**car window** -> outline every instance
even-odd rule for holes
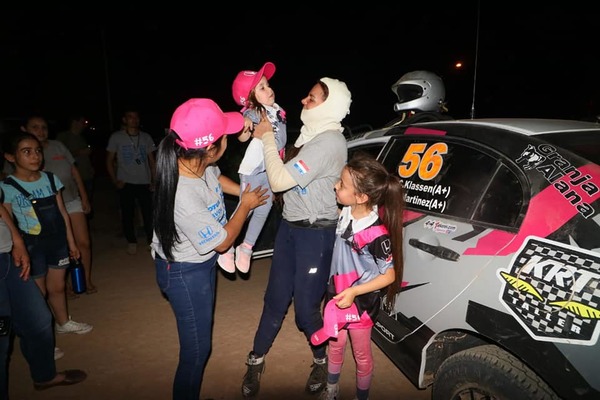
[[[525,212],[525,208],[523,191],[518,177],[504,164],[498,163],[497,168],[486,191],[484,192],[479,205],[475,210],[472,220],[495,225],[504,226],[509,230],[512,228],[518,228]]]
[[[363,145],[355,146],[348,149],[348,159],[351,159],[354,155],[361,154],[365,154],[370,156],[376,159],[385,143],[379,143],[371,143]]]
[[[520,180],[507,165],[508,160],[502,160],[500,156],[463,141],[453,141],[448,138],[430,137],[426,138],[401,136],[391,141],[391,145],[386,150],[383,162],[389,171],[400,175],[404,184],[407,208],[419,212],[434,214],[471,222],[478,225],[493,225],[511,231],[517,230],[524,214],[525,202],[524,190]]]

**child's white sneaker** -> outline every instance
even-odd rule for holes
[[[56,333],[61,334],[71,333],[78,334],[85,334],[89,332],[93,329],[93,326],[86,323],[78,322],[73,321],[69,316],[69,320],[65,324],[61,325],[56,322],[55,327]]]
[[[249,272],[252,254],[252,246],[244,242],[236,247],[235,256],[235,265],[240,272],[245,273]]]
[[[58,360],[64,357],[65,354],[63,350],[57,347],[55,347],[54,350],[54,360]]]
[[[232,246],[226,253],[224,253],[219,255],[218,259],[218,263],[221,268],[225,271],[229,273],[234,273],[235,271],[235,264],[234,257],[235,259],[234,250]]]

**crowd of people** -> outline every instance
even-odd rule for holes
[[[269,82],[275,72],[275,65],[269,61],[257,70],[242,70],[233,80],[231,92],[241,111],[224,111],[209,98],[192,98],[179,105],[171,116],[170,128],[158,145],[142,130],[137,109],[124,110],[121,129],[111,134],[106,147],[106,169],[118,195],[122,230],[129,254],[137,254],[136,207],[138,203],[148,247],[154,261],[157,285],[170,304],[176,320],[180,351],[172,388],[172,399],[199,399],[204,371],[212,348],[212,325],[216,291],[217,265],[228,273],[249,272],[254,246],[276,197],[282,206],[282,219],[277,231],[262,312],[241,384],[241,396],[248,398],[258,395],[267,357],[291,304],[294,308],[297,328],[304,334],[313,361],[304,390],[323,399],[336,399],[346,343],[351,340],[356,367],[356,400],[367,400],[374,368],[369,337],[383,298],[385,307],[393,304],[402,276],[402,183],[373,158],[363,156],[349,160],[342,121],[350,112],[352,96],[345,82],[328,76],[317,80],[301,101],[301,131],[294,144],[287,144],[286,117]],[[85,268],[87,295],[98,291],[92,280],[92,256],[88,220],[92,211],[94,170],[83,132],[87,122],[81,114],[69,117],[69,129],[48,140],[48,124],[42,115],[29,117],[3,148],[5,163],[0,190],[0,360],[5,368],[11,334],[20,337],[23,355],[29,364],[34,387],[39,390],[82,382],[87,374],[79,369],[56,372],[54,361],[63,353],[56,345],[55,333],[85,334],[94,328],[88,323],[72,321],[67,302],[78,294],[71,293],[65,273],[73,260],[80,260]],[[218,166],[230,136],[247,144],[236,179],[223,175]],[[338,311],[356,316],[352,323],[330,329]],[[8,398],[7,370],[0,370],[0,397]],[[228,216],[224,194],[239,197],[236,209]]]

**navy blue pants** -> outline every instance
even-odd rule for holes
[[[322,328],[323,324],[321,309],[322,303],[327,286],[335,237],[335,227],[314,229],[297,227],[282,219],[276,235],[269,279],[264,299],[264,307],[258,328],[254,340],[254,352],[259,355],[265,355],[271,347],[279,331],[292,300],[294,304],[295,320],[297,326],[305,335],[315,358],[322,358],[326,356],[326,345],[314,346],[310,345],[310,336],[316,331]]]

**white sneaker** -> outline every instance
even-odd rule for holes
[[[236,247],[235,252],[235,265],[240,272],[244,273],[248,273],[250,266],[252,254],[252,246],[251,246],[245,242]]]
[[[64,357],[64,355],[65,355],[63,350],[57,347],[55,347],[54,350],[54,360],[58,360]]]
[[[93,329],[93,326],[86,323],[82,323],[76,322],[69,318],[69,319],[64,325],[55,324],[56,333],[62,334],[69,333],[81,334],[85,334],[89,332]]]
[[[234,252],[234,248],[232,247],[226,252],[218,256],[218,263],[221,268],[225,271],[229,273],[234,273],[235,271],[235,262],[234,260],[235,256]]]

